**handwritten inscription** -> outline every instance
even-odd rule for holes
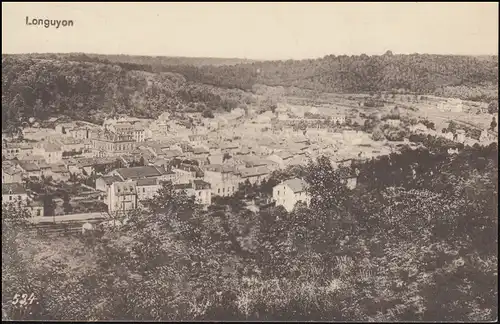
[[[52,27],[59,28],[60,26],[65,27],[70,27],[74,26],[74,21],[72,20],[61,20],[51,19],[31,18],[27,16],[26,17],[26,25],[31,26],[42,26],[46,28]]]

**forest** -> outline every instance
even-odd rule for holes
[[[72,54],[44,54],[2,55],[2,129],[13,127],[25,117],[47,118],[56,115],[65,115],[100,122],[106,115],[124,113],[138,117],[154,117],[165,111],[200,112],[205,111],[228,110],[256,101],[252,94],[259,85],[284,87],[288,89],[314,90],[310,93],[353,93],[398,92],[426,94],[489,102],[498,100],[498,57],[477,58],[472,56],[432,55],[425,54],[395,55],[389,51],[383,55],[338,56],[329,55],[319,59],[300,60],[248,62],[234,59],[200,59],[114,55]]]
[[[498,148],[496,142],[488,146],[463,147],[457,155],[446,154],[448,146],[423,138],[428,148],[410,149],[353,165],[359,172],[357,187],[351,191],[342,182],[343,169],[333,169],[328,159],[319,158],[305,166],[277,172],[255,192],[268,193],[274,184],[293,176],[300,176],[310,183],[311,206],[299,205],[289,214],[281,207],[271,207],[256,213],[246,210],[238,198],[220,200],[207,211],[201,210],[191,197],[173,191],[168,182],[145,210],[130,215],[130,221],[121,227],[97,230],[81,237],[50,238],[30,233],[20,211],[2,209],[2,304],[11,319],[60,320],[297,320],[356,321],[490,321],[497,319],[498,177]],[[8,303],[16,293],[34,294],[38,303],[22,308]]]
[[[237,89],[223,89],[212,86],[188,81],[182,75],[174,73],[154,73],[143,71],[125,69],[117,65],[92,62],[80,62],[60,60],[35,59],[13,56],[2,57],[2,130],[15,127],[30,117],[40,120],[63,115],[76,119],[100,123],[104,118],[119,114],[125,114],[136,117],[155,118],[164,111],[177,112],[196,112],[224,110],[229,111],[239,105],[252,102],[252,95]]]

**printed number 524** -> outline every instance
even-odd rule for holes
[[[13,298],[12,303],[14,305],[21,304],[19,305],[24,305],[28,304],[31,305],[35,299],[35,296],[33,292],[28,298],[28,294],[15,294]]]

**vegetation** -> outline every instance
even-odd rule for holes
[[[179,112],[202,112],[206,110],[230,110],[237,107],[239,103],[251,103],[252,95],[243,91],[217,88],[213,86],[189,82],[181,75],[174,73],[155,73],[127,69],[111,64],[35,59],[8,56],[2,58],[2,130],[14,130],[24,121],[31,117],[41,120],[47,119],[52,116],[66,115],[72,118],[94,122],[101,122],[105,116],[124,114],[139,117],[155,118],[164,111]]]
[[[274,110],[277,98],[287,93],[309,93],[314,96],[322,92],[379,93],[363,103],[367,107],[378,107],[384,104],[380,92],[401,93],[434,94],[472,100],[491,101],[489,112],[498,111],[498,81],[498,59],[494,57],[485,59],[464,56],[422,55],[335,56],[331,55],[316,60],[254,62],[229,65],[204,65],[187,59],[89,55],[81,54],[38,54],[34,55],[2,55],[2,129],[14,132],[17,126],[16,121],[22,122],[24,118],[35,117],[42,120],[52,115],[66,115],[92,121],[101,121],[104,115],[125,113],[139,117],[156,117],[164,111],[197,112],[213,111],[220,109],[228,111],[242,104],[249,104],[255,100],[251,93],[260,94],[266,86],[277,87],[278,91],[264,100],[261,106]]]
[[[198,208],[193,198],[173,191],[171,184],[166,183],[158,195],[147,204],[148,209],[130,216],[128,224],[79,238],[55,238],[34,237],[21,228],[2,226],[2,259],[17,260],[2,264],[3,305],[11,318],[49,320],[223,320],[272,320],[403,321],[407,320],[490,321],[497,318],[497,246],[498,148],[496,144],[485,147],[463,147],[458,155],[451,156],[446,153],[447,147],[435,142],[427,142],[428,149],[409,150],[354,165],[359,170],[358,187],[350,192],[342,183],[344,169],[334,170],[326,157],[302,167],[279,172],[261,186],[268,194],[273,185],[291,176],[303,176],[310,184],[311,206],[299,205],[290,214],[280,207],[265,209],[258,213],[248,211],[231,199],[221,201],[207,211]],[[30,313],[17,313],[8,299],[19,292],[35,292],[39,305],[29,308]],[[3,215],[16,215],[15,211],[3,210]],[[255,189],[247,185],[246,191]]]

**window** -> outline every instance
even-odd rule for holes
[[[19,194],[18,198],[20,201],[22,199],[20,195]]]
[[[278,189],[277,193],[278,197],[280,195],[280,191]]]
[[[41,210],[39,209],[37,209],[37,214],[36,212],[37,216],[41,216]]]
[[[199,191],[198,194],[200,197],[202,192],[200,191]]]
[[[223,193],[225,193],[225,188],[223,188]]]
[[[12,200],[12,196],[9,196],[9,200],[11,201]]]
[[[143,194],[145,192],[145,188],[143,188]]]
[[[218,194],[220,194],[220,187],[218,190]]]

